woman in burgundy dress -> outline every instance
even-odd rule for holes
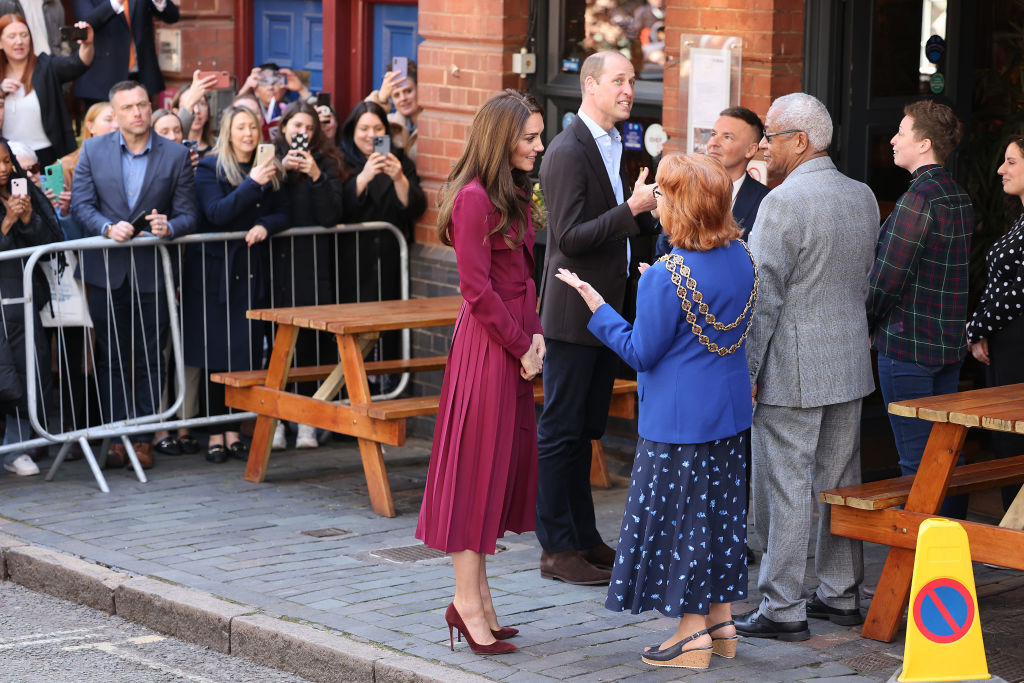
[[[499,625],[489,592],[484,554],[494,554],[497,537],[534,530],[537,468],[537,445],[532,380],[541,370],[545,351],[532,275],[534,235],[529,206],[531,184],[528,175],[542,150],[542,111],[531,96],[508,90],[489,99],[475,116],[466,147],[441,191],[438,223],[440,240],[455,249],[464,303],[457,320],[443,384],[427,482],[416,534],[427,545],[452,555],[456,584],[455,596],[445,615],[451,635],[456,628],[477,654],[508,653],[518,648],[504,641],[519,631]]]

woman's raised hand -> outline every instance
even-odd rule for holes
[[[603,297],[588,283],[579,278],[575,273],[563,268],[559,268],[555,276],[558,279],[577,290],[591,311],[592,312],[596,311],[599,307],[605,303]]]
[[[249,175],[255,182],[261,186],[268,184],[273,178],[276,172],[274,164],[274,157],[270,157],[261,164],[253,166]]]

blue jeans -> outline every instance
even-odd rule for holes
[[[8,445],[26,441],[33,438],[31,426],[27,417],[20,417],[13,414],[6,415],[6,429],[3,440],[3,445]],[[2,457],[3,464],[11,464],[16,459],[26,453],[23,451],[14,451],[6,454]],[[20,415],[25,416],[24,411]]]
[[[893,402],[951,393],[957,390],[962,361],[944,365],[930,365],[894,360],[880,353],[878,357],[879,383],[885,405]],[[911,475],[917,472],[933,423],[921,419],[897,416],[890,413],[889,417],[899,455],[899,463],[902,475]],[[954,496],[945,500],[939,513],[944,516],[964,519],[967,507],[967,496]],[[961,453],[958,464],[964,464],[965,460]]]

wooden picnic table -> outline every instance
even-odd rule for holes
[[[865,637],[887,642],[893,640],[908,602],[919,526],[926,519],[935,517],[945,497],[1024,481],[1024,455],[1003,459],[957,466],[967,431],[971,427],[1024,434],[1024,383],[891,403],[888,410],[895,415],[920,418],[933,423],[919,469],[915,475],[820,492],[818,499],[831,504],[831,529],[833,534],[891,546],[889,553],[862,631]],[[972,560],[1024,570],[1024,498],[1023,491],[1017,497],[999,526],[958,520],[967,531]]]
[[[403,446],[406,439],[406,421],[409,417],[437,414],[440,397],[436,395],[373,401],[369,388],[368,375],[392,374],[445,369],[447,356],[365,362],[364,357],[383,332],[454,325],[463,301],[462,296],[254,310],[247,311],[247,318],[276,324],[277,328],[268,366],[265,370],[213,373],[210,380],[225,384],[226,405],[258,414],[244,478],[258,483],[265,479],[273,435],[278,420],[286,420],[357,437],[372,508],[378,514],[392,518],[395,512],[381,445]],[[338,364],[295,368],[292,363],[297,333],[308,329],[335,334],[340,358]],[[635,381],[616,379],[610,415],[621,417],[635,417]],[[592,443],[592,483],[599,486],[611,486],[601,442]],[[287,388],[291,382],[323,381],[313,397],[296,394]],[[543,402],[543,388],[539,379],[534,385],[535,402]],[[348,405],[335,400],[343,386],[348,388]]]

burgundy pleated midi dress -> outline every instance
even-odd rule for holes
[[[451,229],[464,303],[458,316],[443,382],[427,480],[415,537],[425,544],[448,553],[467,550],[494,554],[496,541],[507,532],[521,533],[535,529],[537,473],[536,420],[531,381],[521,379],[519,358],[529,350],[533,334],[541,334],[533,272],[534,231],[530,221],[522,244],[512,249],[501,235],[487,236],[501,218],[477,179],[462,188],[455,200]]]

